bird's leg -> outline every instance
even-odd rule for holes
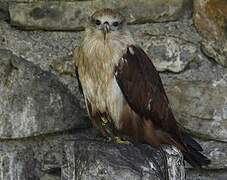
[[[99,130],[99,133],[102,133],[97,137],[100,137],[100,135],[105,138],[108,136],[104,128],[104,127],[101,126],[100,120],[100,116],[96,114],[94,114],[91,116],[90,117],[92,124],[93,128],[95,128]]]
[[[107,132],[108,136],[107,142],[113,141],[118,144],[130,144],[130,142],[126,140],[119,135],[117,135],[119,134],[114,131],[116,131],[114,125],[111,121],[107,121],[109,120],[105,117],[101,117],[101,126],[104,127],[105,131]]]
[[[100,129],[102,129],[105,133],[106,134],[105,137],[107,142],[110,142],[115,140],[114,131],[113,133],[113,128],[114,128],[111,122],[109,122],[108,118],[106,116],[102,117],[104,116],[99,116],[101,117],[100,120],[101,120],[100,125]]]
[[[168,163],[167,159],[166,154],[162,147],[160,147],[160,153],[161,153],[164,160],[164,178],[165,180],[169,180],[169,174],[168,167]]]

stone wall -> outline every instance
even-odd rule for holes
[[[186,165],[186,180],[198,179],[205,180],[222,180],[227,179],[227,0],[221,0],[99,0],[60,0],[56,1],[26,0],[0,0],[0,142],[0,180],[15,179],[19,180],[36,179],[49,180],[58,179],[117,178],[116,171],[123,176],[141,178],[162,177],[163,167],[152,160],[143,161],[143,153],[140,147],[131,148],[126,146],[106,145],[102,148],[102,141],[94,137],[98,136],[89,130],[81,130],[90,127],[90,123],[85,112],[83,99],[79,92],[73,66],[71,61],[73,49],[79,45],[88,15],[100,8],[108,7],[117,9],[127,16],[130,23],[130,29],[136,41],[148,54],[159,71],[175,114],[180,124],[202,144],[205,153],[212,161],[210,165],[201,169],[193,169]],[[171,160],[178,163],[179,173],[172,179],[183,179],[182,158],[178,152],[178,159],[173,160],[175,150],[171,150]],[[114,152],[115,156],[126,156],[128,164],[123,164],[120,158],[117,162],[107,153],[100,163],[98,157],[104,152]],[[125,166],[125,172],[113,165],[108,169],[103,168],[108,162]],[[151,157],[146,153],[153,153],[153,157],[159,157],[159,152],[152,150],[146,150],[144,157]],[[130,149],[131,155],[139,154],[137,159],[132,161],[133,157],[127,156],[124,152]],[[90,149],[86,150],[87,158],[83,150],[89,145]],[[88,168],[94,163],[98,165],[92,169]],[[129,164],[137,162],[134,167]],[[154,164],[153,170],[149,163]],[[72,172],[77,172],[77,178]],[[82,167],[86,167],[87,174]],[[81,167],[75,170],[76,166]]]

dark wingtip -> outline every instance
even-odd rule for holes
[[[200,151],[204,151],[203,150],[200,144],[195,140],[188,134],[187,133],[183,133],[182,137],[183,139],[184,144],[191,147],[196,150],[202,152]]]
[[[184,157],[187,162],[192,166],[196,168],[201,168],[202,166],[206,166],[210,164],[211,162],[211,160],[206,157],[206,156],[202,154],[198,151],[191,147],[188,147],[187,151],[185,152],[183,152]]]
[[[200,167],[209,165],[211,162],[211,160],[206,157],[206,156],[201,153],[203,150],[203,149],[199,143],[195,140],[188,134],[187,133],[183,133],[182,136],[183,141],[186,147],[186,152],[183,152],[185,160],[194,167],[196,167],[200,168]]]

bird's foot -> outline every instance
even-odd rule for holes
[[[117,136],[115,136],[115,142],[118,144],[125,144],[127,145],[132,144],[128,141],[124,140]]]

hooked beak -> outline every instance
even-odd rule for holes
[[[103,25],[102,29],[104,36],[104,41],[106,38],[106,34],[110,32],[110,26],[108,22],[105,22]]]

